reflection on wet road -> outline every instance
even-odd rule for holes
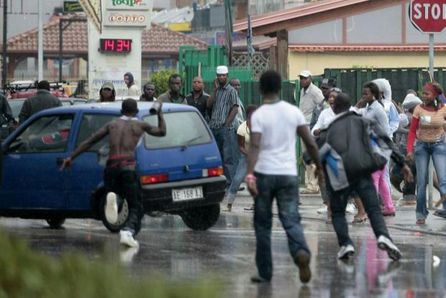
[[[119,247],[118,235],[109,233],[100,222],[91,220],[68,220],[63,230],[49,230],[44,221],[0,218],[0,224],[6,231],[27,240],[33,249],[55,256],[68,252],[80,253],[91,259],[102,259],[107,262],[122,262],[131,275],[152,274],[161,274],[172,280],[193,280],[203,277],[215,277],[225,290],[221,297],[401,297],[444,297],[446,293],[446,244],[443,237],[433,236],[393,229],[390,234],[403,253],[403,259],[398,263],[391,263],[386,253],[378,249],[372,231],[368,225],[348,227],[356,246],[357,255],[352,263],[337,262],[336,257],[338,246],[332,227],[319,220],[304,220],[306,237],[313,255],[311,265],[314,279],[306,286],[302,286],[297,275],[297,270],[289,255],[286,237],[277,219],[275,219],[272,233],[273,245],[274,277],[270,285],[253,285],[248,280],[256,271],[254,262],[255,240],[252,224],[251,213],[222,214],[217,225],[209,231],[199,232],[189,230],[177,216],[164,216],[156,218],[146,217],[143,229],[138,236],[141,246],[139,251],[123,250]]]

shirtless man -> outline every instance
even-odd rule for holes
[[[138,178],[135,171],[136,161],[134,157],[134,151],[141,137],[146,133],[155,136],[165,136],[166,132],[166,127],[162,112],[160,107],[158,114],[158,127],[154,127],[147,123],[139,120],[135,117],[138,112],[137,103],[134,99],[127,99],[122,102],[122,117],[116,120],[109,122],[89,138],[82,142],[77,149],[73,152],[71,156],[64,159],[61,169],[69,168],[76,157],[87,150],[106,136],[109,135],[110,154],[104,172],[104,182],[107,195],[105,215],[108,221],[112,223],[116,222],[118,217],[117,210],[116,194],[126,198],[129,208],[129,217],[124,227],[120,232],[120,243],[130,247],[137,247],[138,243],[133,237],[139,232],[141,225],[141,220],[144,214],[142,202],[140,195]]]

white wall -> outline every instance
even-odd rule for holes
[[[88,21],[89,51],[89,98],[99,98],[99,90],[105,81],[113,81],[117,96],[122,96],[126,95],[127,88],[123,79],[124,73],[129,72],[133,74],[136,84],[141,87],[141,29],[117,28],[111,28],[103,29],[102,36],[90,20]],[[102,53],[98,51],[100,38],[115,38],[132,39],[132,49],[130,53],[126,54],[120,54]]]

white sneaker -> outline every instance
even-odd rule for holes
[[[346,212],[352,214],[356,213],[356,208],[353,203],[348,203],[346,207]]]
[[[139,245],[138,241],[136,241],[133,237],[132,233],[130,231],[122,230],[120,232],[120,244],[125,245],[129,247],[138,247]]]
[[[118,212],[117,199],[117,195],[112,192],[108,192],[106,198],[105,215],[106,219],[109,223],[114,224],[118,221]]]
[[[355,250],[353,246],[350,244],[342,246],[341,247],[338,253],[337,254],[337,258],[341,260],[342,259],[346,260],[347,259],[348,259],[355,254]]]
[[[320,214],[324,214],[328,212],[328,210],[327,206],[324,206],[324,207],[317,209],[317,213]]]
[[[378,246],[381,250],[385,250],[390,258],[394,261],[398,261],[401,257],[401,253],[394,243],[388,238],[383,235],[380,235],[378,239]]]

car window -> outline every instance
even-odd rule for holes
[[[18,120],[18,116],[22,107],[24,103],[24,100],[9,100],[8,102],[11,108],[12,113],[14,118],[17,120]]]
[[[118,115],[91,114],[84,114],[82,120],[77,141],[76,144],[76,148],[82,142],[92,135],[101,128],[107,123],[118,117]],[[104,145],[108,144],[108,136],[97,143],[91,147],[88,151],[98,152]]]
[[[37,119],[27,126],[23,132],[16,137],[9,147],[10,152],[30,153],[43,152],[65,152],[70,135],[74,114],[64,114],[60,115],[43,116]]]
[[[186,112],[177,112],[165,113],[164,116],[166,123],[166,136],[162,137],[156,137],[146,134],[144,139],[146,148],[153,149],[187,146],[209,143],[211,140],[210,134],[203,121],[196,111],[188,111]],[[157,116],[155,115],[145,116],[143,120],[154,126],[158,126]]]

